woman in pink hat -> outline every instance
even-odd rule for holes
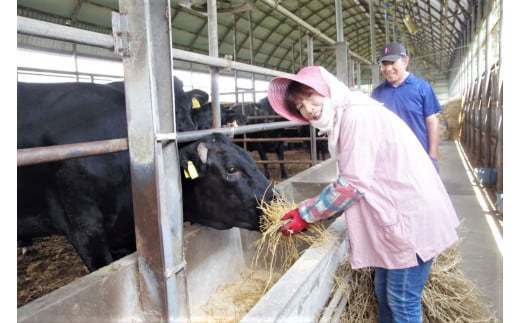
[[[337,179],[316,196],[300,202],[297,208],[281,217],[289,222],[279,230],[285,235],[296,234],[305,229],[307,224],[321,220],[342,212],[347,224],[350,260],[353,270],[372,266],[375,270],[375,290],[378,301],[380,322],[422,322],[421,300],[422,292],[429,275],[432,259],[458,240],[456,229],[459,222],[449,197],[439,176],[429,157],[409,127],[396,115],[368,96],[358,91],[352,91],[322,67],[310,66],[302,69],[297,74],[278,77],[272,80],[268,89],[268,99],[276,112],[287,119],[316,127],[328,138],[328,145],[331,158],[337,160],[339,172]]]

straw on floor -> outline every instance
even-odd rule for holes
[[[476,285],[467,278],[462,271],[462,259],[457,245],[446,250],[434,259],[429,279],[424,289],[422,298],[423,308],[423,322],[498,322],[496,316],[482,300],[482,296]],[[352,270],[347,258],[338,268],[335,279],[335,287],[341,289],[348,298],[348,303],[342,315],[341,322],[378,322],[377,304],[373,284],[373,269]]]

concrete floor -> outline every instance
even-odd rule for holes
[[[461,144],[455,141],[441,141],[440,148],[439,162],[440,174],[462,224],[459,232],[461,239],[460,251],[463,258],[463,270],[466,276],[478,286],[485,302],[490,306],[499,320],[503,321],[503,262],[502,247],[503,229],[501,217],[497,215],[491,198],[486,198],[486,190],[481,187],[472,171],[471,166],[467,162]]]

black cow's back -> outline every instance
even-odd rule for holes
[[[18,209],[18,239],[27,242],[32,238],[55,234],[64,234],[75,248],[89,269],[98,268],[135,249],[135,243],[131,203],[131,193],[128,151],[26,166],[18,167],[17,205]],[[122,138],[127,137],[124,93],[108,86],[88,83],[74,83],[40,84],[18,83],[18,121],[18,148],[37,147]]]
[[[106,85],[89,83],[67,83],[45,84],[18,83],[17,119],[18,141],[18,148],[23,148],[74,143],[85,141],[90,141],[123,138],[127,137],[124,93]]]

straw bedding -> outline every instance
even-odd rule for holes
[[[462,260],[457,245],[446,250],[434,259],[428,281],[423,292],[422,304],[423,310],[423,322],[498,322],[497,318],[483,302],[478,288],[469,280],[465,277],[462,271]],[[376,298],[373,286],[373,269],[366,269],[353,271],[348,260],[344,260],[337,270],[335,280],[335,288],[341,289],[348,299],[348,304],[341,317],[341,322],[378,322],[378,314]],[[352,277],[346,280],[345,277]]]
[[[203,308],[204,312],[209,316],[208,320],[215,323],[232,322],[239,322],[242,317],[252,308],[265,293],[268,288],[273,285],[269,283],[269,279],[275,281],[280,277],[280,273],[271,273],[263,271],[256,271],[245,274],[236,282],[224,285],[220,287],[215,295],[209,298]]]

